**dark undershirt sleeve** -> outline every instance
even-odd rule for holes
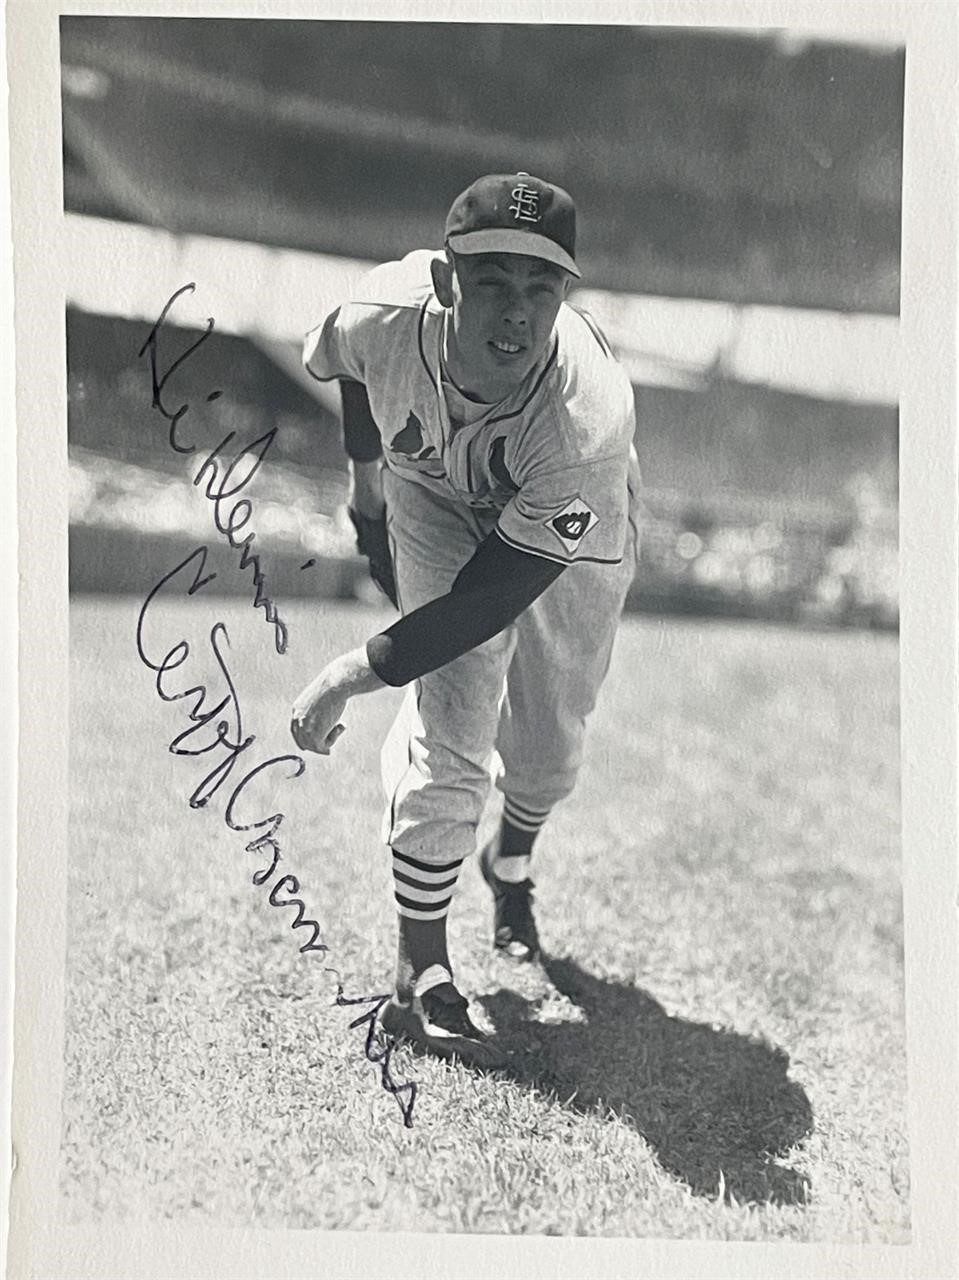
[[[398,687],[441,667],[493,637],[510,624],[563,572],[567,566],[509,546],[494,531],[480,546],[458,575],[449,593],[408,614],[383,633],[373,637],[367,644],[367,655],[372,669],[387,684]]]
[[[376,461],[382,454],[380,435],[372,414],[365,386],[357,382],[340,380],[340,388],[343,416],[343,434],[345,451],[351,460],[362,463]]]

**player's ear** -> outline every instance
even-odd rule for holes
[[[434,289],[437,297],[442,306],[446,308],[452,307],[453,301],[453,290],[452,286],[453,266],[448,253],[441,257],[437,256],[431,261],[431,272]]]

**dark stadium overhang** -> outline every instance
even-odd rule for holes
[[[440,240],[446,203],[481,170],[537,168],[575,192],[581,215],[580,259],[590,285],[656,294],[891,313],[898,309],[903,52],[808,42],[794,49],[780,39],[651,28],[414,24],[297,22],[72,17],[61,20],[66,209],[151,223],[170,229],[381,260]],[[584,73],[602,64],[603,77]]]

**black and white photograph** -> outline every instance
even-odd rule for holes
[[[951,688],[931,700],[940,763],[920,782],[917,681],[951,665],[909,660],[905,569],[955,468],[953,354],[945,341],[938,415],[916,412],[914,349],[903,329],[911,255],[909,104],[919,66],[896,6],[850,7],[848,21],[781,3],[776,22],[633,11],[390,12],[224,7],[46,10],[38,56],[58,87],[46,126],[56,153],[41,214],[13,183],[15,257],[37,281],[50,227],[48,326],[27,320],[23,269],[16,275],[21,607],[21,776],[13,1197],[10,1276],[317,1275],[311,1240],[349,1241],[342,1275],[683,1274],[672,1248],[705,1248],[694,1274],[943,1276],[956,1247],[925,1226],[955,1172],[923,1173],[922,1091],[941,1081],[940,1129],[955,1125],[955,1012],[941,1011],[939,1064],[915,1067],[956,962],[950,935],[918,936],[944,913],[910,905],[911,885],[955,903],[948,842],[906,830],[934,785],[948,807]],[[920,501],[906,496],[926,427],[953,452]],[[11,163],[25,190],[32,161],[13,93]],[[956,596],[951,581],[910,630],[930,633]],[[26,5],[16,4],[7,57],[23,49]],[[43,1120],[21,1147],[26,1114],[50,1090]],[[43,1200],[60,1245],[26,1221]],[[39,453],[25,445],[26,422],[43,419]],[[955,19],[935,6],[947,42]]]

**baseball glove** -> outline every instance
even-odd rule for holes
[[[348,512],[357,536],[357,548],[360,554],[368,560],[370,576],[394,606],[398,607],[397,595],[393,565],[386,528],[385,509],[382,516],[378,518],[368,517],[349,506]]]

